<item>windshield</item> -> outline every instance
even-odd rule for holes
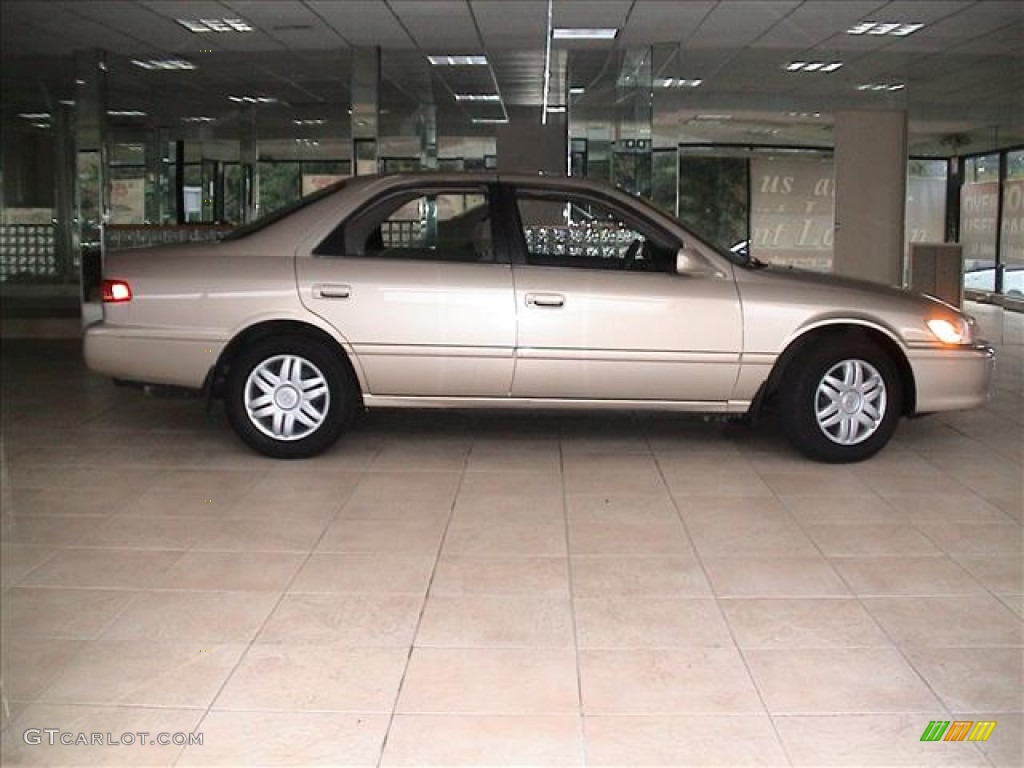
[[[224,241],[230,241],[240,239],[259,231],[280,220],[332,194],[347,184],[350,179],[343,179],[314,192],[247,224],[243,225],[228,233],[220,239]]]

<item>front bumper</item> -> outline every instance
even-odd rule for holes
[[[968,348],[919,349],[910,351],[909,360],[913,373],[916,389],[916,413],[921,414],[942,411],[969,409],[982,406],[990,399],[996,351],[990,346],[981,342]]]

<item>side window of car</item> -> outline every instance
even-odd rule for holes
[[[608,205],[581,197],[519,191],[516,198],[526,252],[525,257],[528,265],[659,272],[667,271],[671,258],[671,248],[660,244],[645,231],[627,222],[626,217]]]
[[[343,255],[388,259],[403,259],[485,263],[494,261],[489,204],[484,190],[469,190],[414,192],[390,197],[347,222],[344,229]],[[325,249],[318,249],[316,253],[325,254]]]

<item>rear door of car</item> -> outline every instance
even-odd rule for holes
[[[491,186],[481,183],[452,183],[391,190],[358,210],[315,247],[310,256],[296,259],[299,292],[305,305],[333,325],[351,345],[365,378],[366,394],[382,396],[507,397],[514,367],[515,311],[512,277],[504,249],[494,238]]]
[[[738,374],[742,341],[742,314],[735,284],[728,270],[716,275],[684,276],[674,271],[679,241],[631,209],[594,194],[521,185],[513,190],[508,217],[515,222],[511,239],[518,324],[518,339],[512,395],[522,397],[720,403],[729,400]]]

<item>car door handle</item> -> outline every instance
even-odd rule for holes
[[[318,284],[313,286],[312,293],[315,298],[332,299],[346,299],[350,297],[352,288],[348,285],[338,284]]]
[[[526,305],[531,306],[556,308],[564,306],[565,302],[565,298],[562,294],[546,293],[530,293],[526,295]]]

